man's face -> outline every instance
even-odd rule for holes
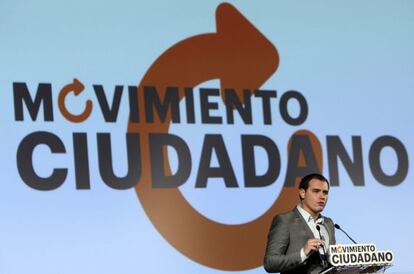
[[[309,212],[314,217],[318,215],[323,210],[326,205],[328,198],[328,183],[317,179],[313,179],[309,182],[309,186],[307,190],[301,189],[299,190],[299,194],[302,200],[302,208]]]

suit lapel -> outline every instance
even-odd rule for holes
[[[331,245],[335,244],[334,241],[334,234],[333,236],[334,229],[332,225],[331,227],[331,223],[327,221],[326,217],[325,219],[325,225],[327,232],[329,236],[329,244]]]
[[[314,234],[313,233],[309,227],[306,221],[300,213],[296,207],[295,206],[294,211],[296,215],[296,219],[297,218],[304,228],[309,238],[315,238]]]
[[[330,221],[327,221],[331,219],[327,218],[321,214],[320,216],[324,218],[324,225],[328,234],[329,238],[329,244],[331,245],[335,244],[334,241],[334,236],[333,234],[334,230],[333,226],[332,226]]]

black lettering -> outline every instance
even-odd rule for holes
[[[226,186],[231,188],[238,187],[237,179],[236,179],[223,139],[221,135],[206,135],[202,148],[201,157],[196,182],[196,188],[206,188],[208,178],[223,178],[224,182]],[[211,167],[210,165],[213,152],[214,151],[217,157],[219,165],[218,167]]]
[[[371,259],[371,263],[375,263],[378,262],[377,253],[372,253]]]
[[[372,173],[376,180],[382,184],[386,186],[394,186],[398,185],[404,181],[408,172],[408,155],[406,150],[403,144],[396,138],[392,136],[381,136],[375,140],[370,149],[369,154],[369,162]],[[383,148],[390,147],[395,151],[397,158],[397,169],[394,174],[390,175],[385,174],[385,173],[382,169],[380,161],[380,155]]]
[[[285,180],[284,186],[293,187],[295,182],[296,178],[304,176],[311,173],[321,173],[320,166],[319,168],[313,151],[311,142],[308,136],[304,135],[293,135],[291,139],[291,147],[289,152],[287,172]],[[299,166],[299,160],[301,153],[305,161],[305,166]]]
[[[168,114],[171,113],[171,119],[173,123],[180,123],[179,100],[179,93],[177,87],[167,87],[164,93],[162,94],[159,93],[154,86],[145,86],[144,89],[145,105],[146,121],[150,123],[154,123],[154,107],[156,111],[161,122],[165,122]]]
[[[87,133],[73,133],[73,139],[74,161],[75,168],[76,186],[77,189],[90,189],[90,183],[89,162],[87,140]]]
[[[279,103],[279,107],[280,113],[284,121],[290,125],[296,126],[299,125],[303,124],[307,118],[308,114],[308,106],[305,98],[302,94],[297,91],[291,90],[283,94],[281,98]],[[290,116],[288,109],[288,104],[290,99],[296,99],[299,104],[300,108],[299,107],[300,111],[298,117],[294,118]]]
[[[268,125],[272,123],[271,114],[271,109],[270,100],[271,98],[275,98],[277,97],[277,93],[276,90],[256,90],[254,93],[255,97],[258,97],[262,99],[263,116],[264,124]]]
[[[36,122],[39,111],[41,105],[43,102],[43,107],[44,121],[53,121],[53,108],[52,97],[51,84],[43,83],[39,83],[36,93],[35,100],[33,101],[30,94],[26,84],[27,83],[17,82],[13,83],[14,97],[15,119],[17,121],[24,121],[23,105],[23,101],[24,102],[32,120]]]
[[[140,119],[139,110],[138,88],[135,86],[128,86],[129,100],[129,104],[130,112],[129,116],[130,122],[135,123],[139,123]]]
[[[106,122],[116,122],[118,114],[123,91],[123,86],[119,85],[116,86],[115,89],[111,107],[110,107],[107,99],[105,93],[104,89],[102,85],[93,85],[94,90],[98,100],[103,116]]]
[[[252,124],[252,116],[251,99],[249,90],[243,90],[243,97],[244,105],[240,100],[235,90],[233,89],[225,89],[225,100],[227,119],[227,124],[234,124],[234,115],[233,110],[236,109],[245,124]]]
[[[185,91],[185,101],[186,111],[187,123],[192,124],[196,123],[195,122],[195,117],[194,102],[194,98],[193,89],[191,88],[185,88],[184,93]]]
[[[332,262],[335,266],[336,265],[339,263],[339,255],[338,254],[334,254],[331,256]]]
[[[359,253],[358,256],[358,263],[360,264],[364,262],[363,254],[361,253]]]
[[[219,89],[204,88],[200,88],[200,101],[201,113],[202,123],[209,124],[221,124],[222,122],[222,118],[218,116],[211,116],[210,114],[210,110],[217,110],[218,108],[218,103],[216,102],[210,102],[209,99],[210,96],[216,96],[216,97],[220,95]]]
[[[52,153],[65,153],[66,151],[63,143],[58,136],[48,132],[38,131],[39,132],[34,132],[26,136],[21,142],[17,151],[17,165],[20,176],[25,183],[30,187],[34,189],[44,191],[53,190],[61,186],[64,182],[67,175],[67,169],[63,168],[57,168],[53,169],[52,174],[48,177],[40,177],[35,171],[33,165],[33,152],[37,145],[47,145]]]
[[[350,254],[350,262],[351,264],[355,264],[357,262],[357,258],[356,254]]]
[[[183,139],[175,135],[159,133],[157,134],[149,134],[150,153],[150,157],[152,180],[153,188],[172,188],[177,187],[185,183],[190,175],[192,165],[191,156],[189,148]],[[166,158],[168,154],[167,151],[167,146],[174,148],[178,157],[178,168],[174,175],[166,175],[167,167],[163,164],[167,163]]]
[[[393,254],[391,252],[387,251],[385,254],[385,257],[388,262],[392,262],[393,260]]]
[[[364,186],[364,174],[362,154],[361,136],[353,136],[352,141],[353,161],[351,159],[339,137],[340,136],[327,136],[328,165],[330,178],[330,184],[333,186],[339,186],[339,180],[338,159],[340,159],[345,169],[350,177],[352,181],[355,186]]]
[[[141,175],[141,164],[140,137],[138,133],[126,133],[126,145],[128,168],[127,174],[123,177],[117,177],[114,172],[113,167],[113,162],[111,146],[111,138],[109,133],[97,133],[98,150],[99,170],[102,178],[105,184],[114,189],[121,190],[128,189],[134,187],[138,181]]]
[[[269,138],[265,136],[259,135],[242,135],[242,144],[243,166],[245,182],[245,187],[262,187],[267,186],[273,183],[277,178],[279,174],[281,164],[279,151],[275,143]],[[268,167],[266,172],[262,175],[257,175],[256,172],[255,162],[256,164],[254,149],[256,147],[261,147],[265,150],[268,157]]]
[[[350,260],[349,254],[344,254],[343,257],[343,263],[348,264],[349,264]]]

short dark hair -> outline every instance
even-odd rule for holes
[[[304,189],[305,191],[307,190],[309,186],[309,182],[313,179],[318,179],[318,180],[326,182],[328,185],[328,190],[330,186],[328,180],[322,175],[317,173],[313,173],[308,175],[307,175],[302,178],[299,184],[299,189]]]

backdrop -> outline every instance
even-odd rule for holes
[[[321,171],[331,182],[329,201],[324,213],[347,230],[358,243],[375,243],[379,249],[395,251],[394,274],[414,271],[410,260],[414,243],[412,213],[413,174],[410,161],[413,155],[412,105],[414,84],[414,22],[412,1],[231,1],[224,3],[217,1],[5,1],[0,2],[0,125],[1,129],[0,202],[0,274],[125,273],[265,273],[262,264],[268,230],[273,215],[292,209],[297,202],[296,180],[308,172]],[[337,242],[349,243],[342,233],[337,231]]]

